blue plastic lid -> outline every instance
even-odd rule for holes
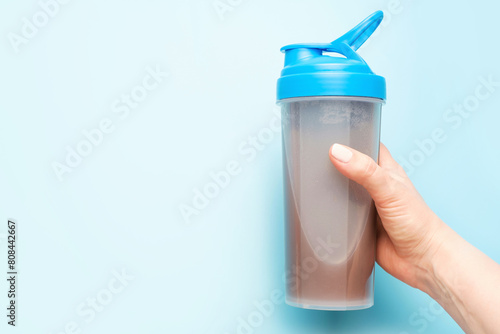
[[[383,12],[378,10],[346,34],[329,44],[296,44],[285,46],[280,50],[285,53],[285,66],[278,81],[277,90],[277,99],[279,100],[296,97],[317,96],[348,96],[371,97],[386,100],[386,86],[384,78],[373,73],[365,61],[355,52],[372,34],[376,30],[383,18]],[[337,53],[346,57],[334,57],[323,53],[332,52]]]

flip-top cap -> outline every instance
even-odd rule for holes
[[[373,73],[365,61],[355,52],[372,34],[376,30],[383,18],[383,11],[377,11],[340,38],[328,44],[294,44],[283,47],[281,51],[285,53],[285,66],[278,81],[277,90],[277,99],[279,100],[296,97],[317,96],[350,96],[371,97],[386,100],[386,86],[384,78]],[[331,52],[340,54],[342,56],[329,56],[324,52]]]

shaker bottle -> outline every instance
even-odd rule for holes
[[[380,11],[370,16],[350,31],[330,44],[296,44],[285,46],[280,50],[285,53],[285,65],[277,84],[277,99],[282,111],[283,161],[284,173],[286,251],[286,304],[302,308],[325,310],[354,310],[368,308],[373,305],[374,268],[376,245],[376,213],[373,201],[364,188],[340,174],[329,160],[329,149],[335,142],[352,147],[378,161],[381,113],[381,107],[386,97],[385,79],[374,74],[356,51],[371,35],[382,20],[384,14]]]

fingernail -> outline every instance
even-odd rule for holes
[[[332,155],[335,159],[340,161],[344,163],[348,163],[351,159],[353,155],[353,153],[348,149],[343,146],[338,144],[334,144],[332,147],[331,152]]]

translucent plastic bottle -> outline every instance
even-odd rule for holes
[[[285,53],[285,67],[278,82],[278,102],[282,107],[283,157],[285,191],[287,304],[298,307],[325,310],[351,310],[367,308],[373,305],[373,293],[375,253],[375,208],[372,200],[364,188],[340,174],[329,160],[328,151],[333,143],[344,144],[365,153],[377,161],[379,149],[381,107],[385,100],[385,79],[374,74],[360,56],[355,52],[373,32],[382,20],[383,12],[376,12],[348,33],[330,44],[296,44],[287,46],[282,49]],[[331,57],[332,52],[340,54]]]

